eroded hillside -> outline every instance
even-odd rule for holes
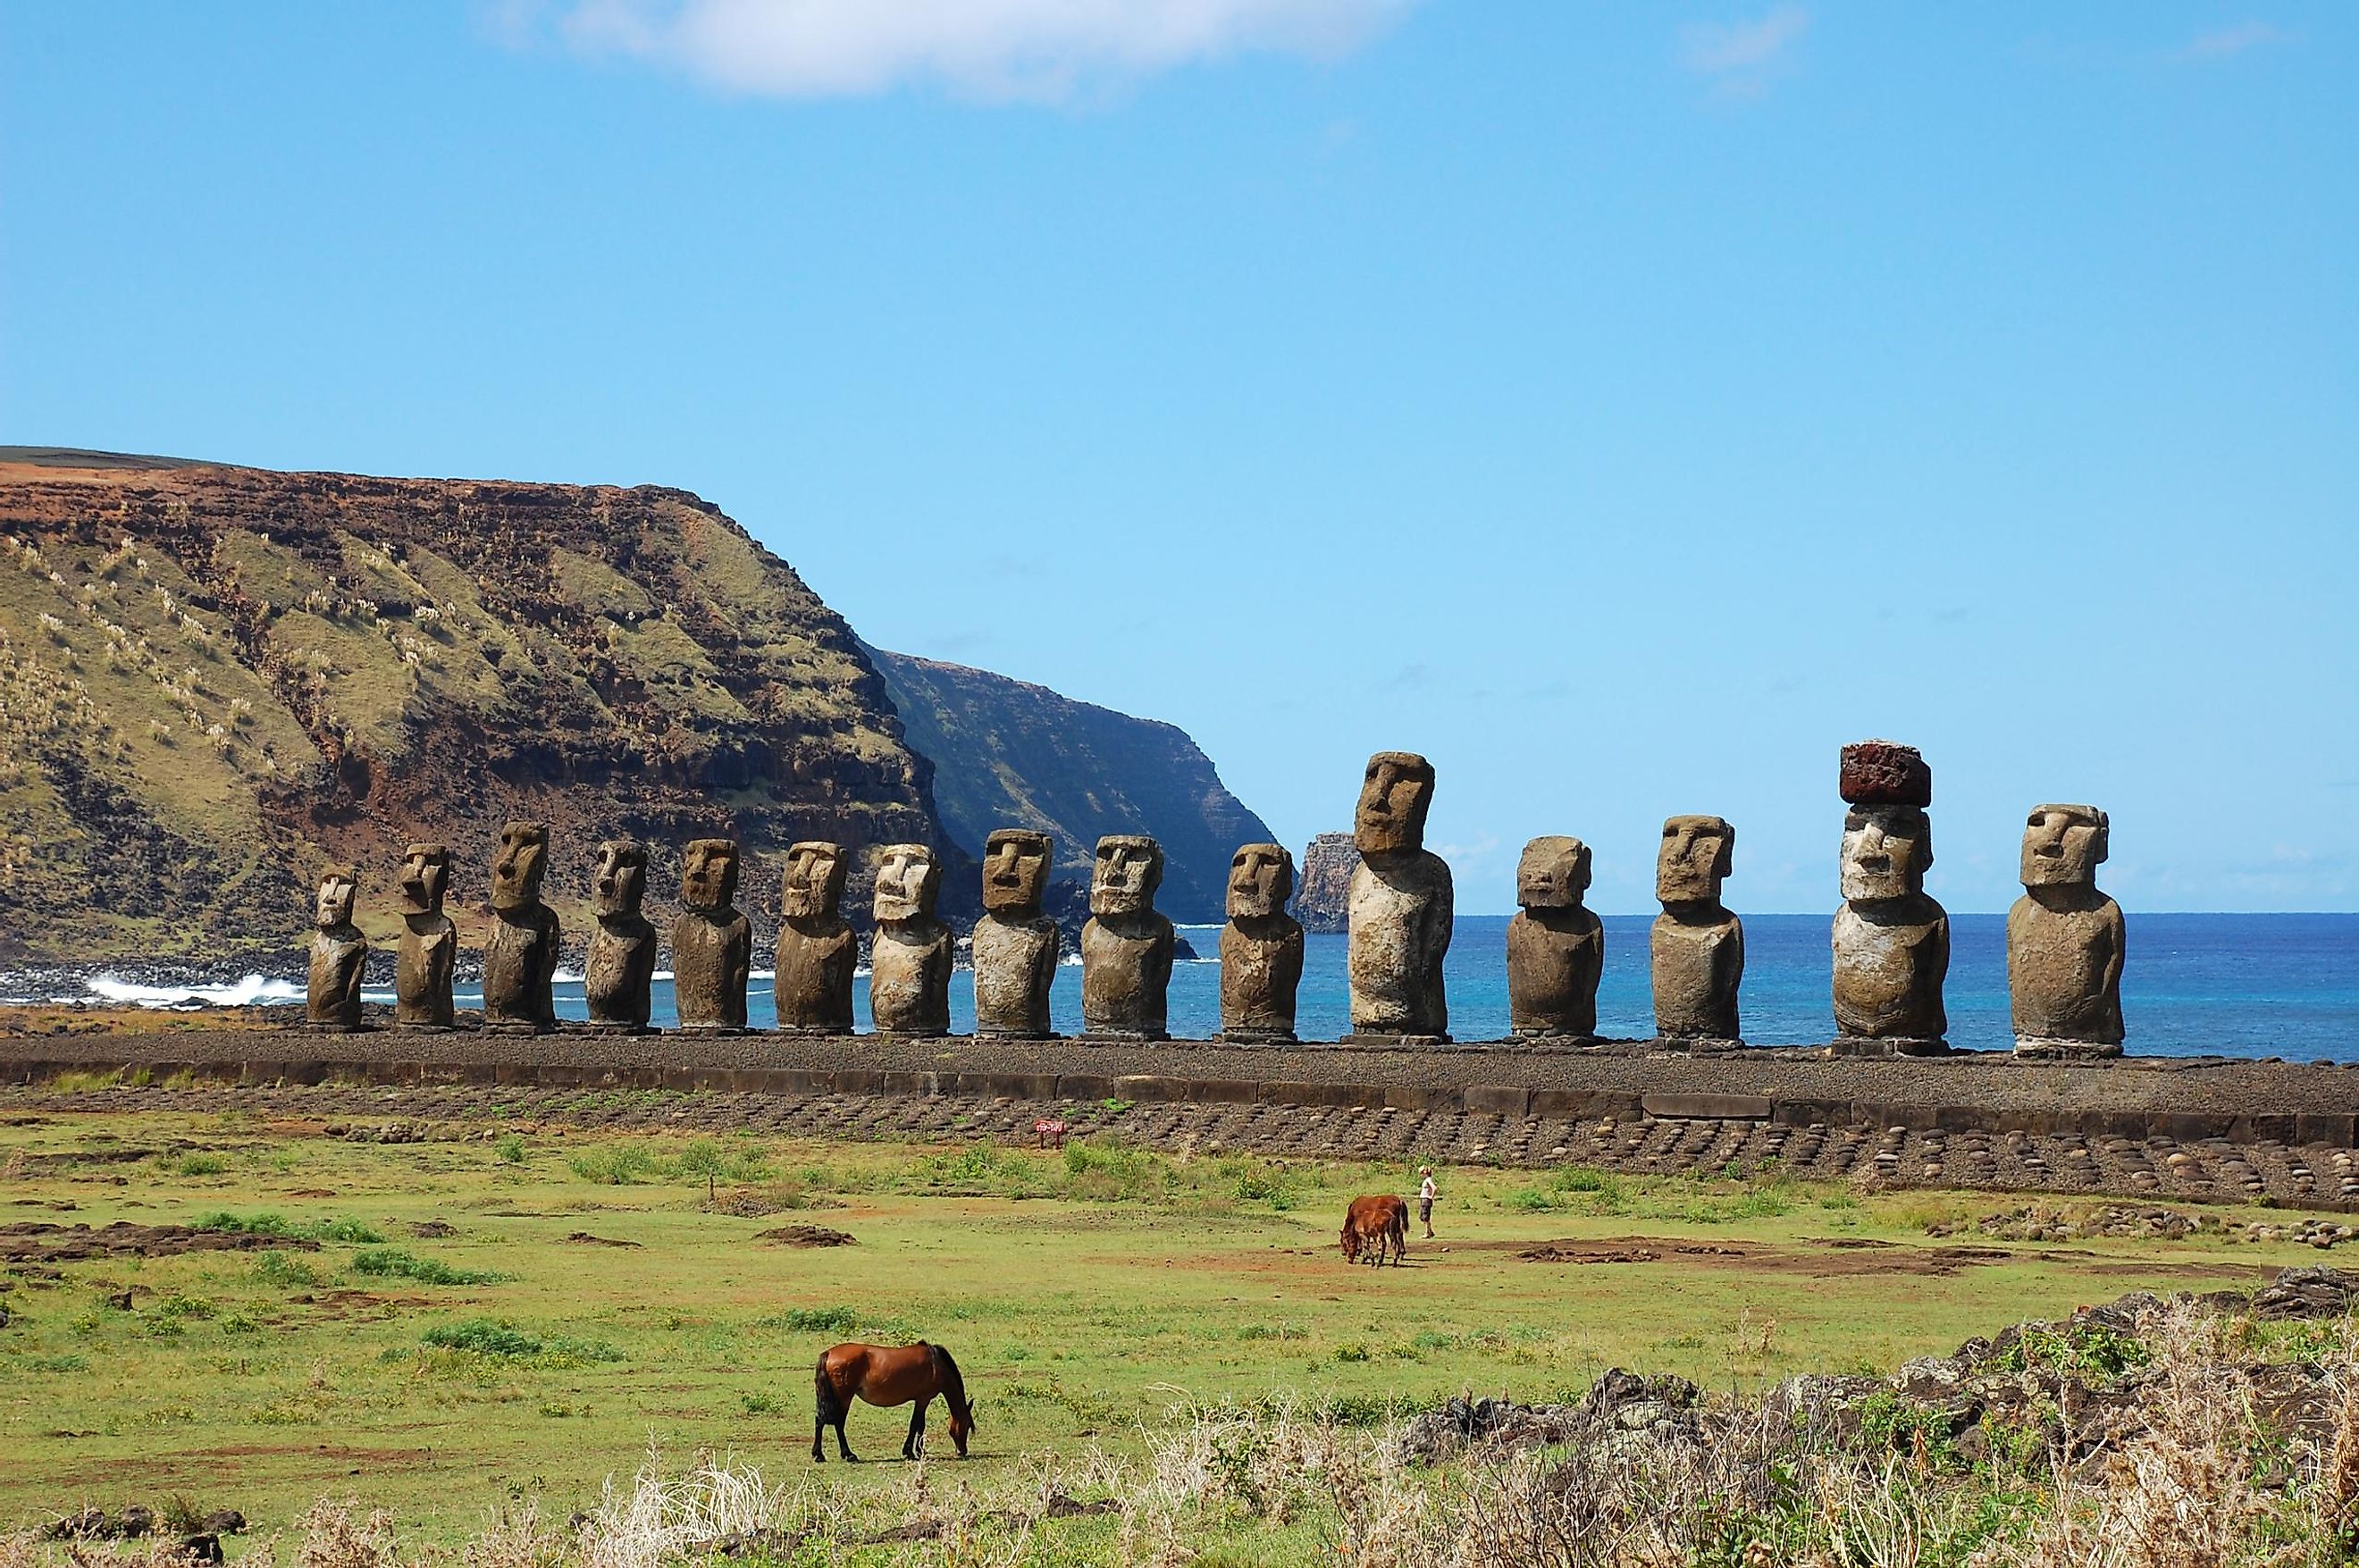
[[[741,903],[775,911],[776,854],[796,838],[821,835],[864,846],[917,839],[957,855],[930,802],[931,765],[904,743],[883,683],[842,621],[782,562],[709,504],[681,490],[373,478],[205,466],[74,466],[71,455],[0,463],[0,950],[62,959],[133,952],[214,955],[286,947],[299,931],[308,881],[322,862],[358,861],[365,886],[364,925],[390,927],[392,874],[408,840],[449,841],[461,863],[452,905],[479,906],[491,840],[508,816],[548,819],[556,836],[549,896],[578,931],[594,841],[630,833],[655,846],[651,907],[676,888],[679,844],[698,833],[734,833],[753,855]]]

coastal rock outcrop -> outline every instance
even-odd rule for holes
[[[1294,910],[1306,933],[1339,934],[1347,930],[1349,889],[1352,877],[1362,861],[1352,833],[1326,833],[1316,835],[1305,849],[1300,866]]]

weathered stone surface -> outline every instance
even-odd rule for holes
[[[789,1033],[851,1034],[853,1025],[853,988],[859,954],[857,935],[839,912],[849,872],[849,859],[842,845],[827,841],[800,841],[788,849],[782,889],[782,920],[775,950],[775,993],[779,1030]]]
[[[1301,865],[1294,911],[1306,932],[1332,934],[1347,931],[1350,882],[1362,859],[1353,835],[1345,832],[1317,834],[1306,848]]]
[[[945,1036],[950,1027],[948,990],[953,962],[953,936],[949,927],[935,916],[941,870],[933,851],[920,844],[902,844],[885,846],[875,874],[874,910],[876,926],[871,952],[870,1001],[874,1026],[879,1033],[919,1037]]]
[[[491,898],[492,917],[484,947],[484,1014],[486,1026],[553,1026],[555,1019],[550,983],[559,959],[560,921],[540,898],[549,845],[549,831],[545,822],[511,821],[503,826],[494,864]]]
[[[440,1029],[453,1027],[453,975],[457,942],[455,924],[442,911],[451,860],[446,845],[421,842],[408,845],[398,880],[405,929],[397,944],[396,1023],[404,1027]]]
[[[1453,887],[1448,865],[1423,848],[1423,834],[1436,777],[1430,763],[1416,754],[1386,752],[1370,757],[1354,816],[1354,842],[1363,860],[1350,882],[1348,968],[1352,1028],[1355,1035],[1410,1035],[1447,1039],[1449,1020],[1442,964],[1452,934]]]
[[[1294,886],[1294,868],[1289,852],[1273,842],[1244,844],[1233,855],[1226,900],[1227,920],[1220,935],[1222,1039],[1232,1041],[1284,1042],[1295,1040],[1296,1000],[1303,965],[1303,927],[1285,911]]]
[[[1906,1050],[1937,1049],[1947,1031],[1942,989],[1950,957],[1950,931],[1945,910],[1922,890],[1924,872],[1933,863],[1930,821],[1918,804],[1854,803],[1847,811],[1841,849],[1841,891],[1845,901],[1832,921],[1832,1007],[1840,1034],[1858,1040],[1895,1042]],[[1912,750],[1908,779],[1930,776]],[[1847,785],[1852,757],[1864,747],[1845,748]],[[1900,775],[1904,770],[1886,767],[1878,778]]]
[[[1081,933],[1084,1031],[1093,1035],[1157,1040],[1167,1038],[1168,990],[1174,953],[1174,928],[1153,906],[1164,866],[1160,848],[1152,838],[1140,835],[1108,835],[1098,840],[1091,891],[1092,916]]]
[[[594,1024],[629,1029],[646,1029],[651,1014],[651,980],[658,958],[658,934],[642,911],[647,861],[647,848],[636,841],[625,839],[602,842],[592,885],[595,927],[584,963],[584,985],[590,1019]]]
[[[1658,896],[1664,908],[1650,933],[1650,964],[1658,1036],[1667,1040],[1741,1040],[1738,1001],[1744,964],[1743,925],[1721,902],[1721,884],[1733,868],[1734,829],[1722,818],[1706,815],[1681,815],[1667,819],[1658,850]]]
[[[734,906],[740,872],[740,849],[735,840],[701,837],[686,845],[680,901],[683,909],[671,928],[676,1003],[682,1029],[743,1029],[746,1024],[752,937],[750,920]]]
[[[1041,1039],[1051,1038],[1050,995],[1060,952],[1057,924],[1042,913],[1042,903],[1054,857],[1054,844],[1048,834],[1022,828],[991,831],[985,842],[983,866],[984,913],[971,931],[977,1033],[1006,1038]]]
[[[2013,1022],[2020,1051],[2031,1055],[2119,1054],[2125,1033],[2119,990],[2125,949],[2125,920],[2117,903],[2095,887],[2095,867],[2109,855],[2109,823],[2105,812],[2086,805],[2047,803],[2029,814],[2022,845],[2020,877],[2027,892],[2010,909],[2007,924],[2007,954]]]
[[[306,1019],[311,1026],[352,1029],[361,1024],[361,985],[368,951],[367,940],[352,920],[358,874],[349,866],[326,870],[319,883],[315,905],[316,931],[310,945],[308,974]]]
[[[1593,873],[1590,849],[1576,838],[1549,835],[1530,839],[1520,856],[1517,882],[1518,913],[1510,920],[1506,936],[1511,1028],[1517,1035],[1593,1037],[1596,1028],[1596,991],[1604,957],[1602,921],[1582,903]]]
[[[1840,758],[1839,789],[1843,800],[1853,805],[1907,805],[1921,809],[1930,805],[1931,783],[1930,768],[1916,748],[1884,740],[1871,740],[1843,746]]]

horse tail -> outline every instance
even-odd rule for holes
[[[832,1425],[848,1413],[847,1406],[836,1389],[829,1370],[829,1355],[821,1354],[815,1367],[815,1419],[821,1425]]]

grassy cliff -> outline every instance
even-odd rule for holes
[[[695,833],[733,833],[747,843],[746,908],[776,909],[775,853],[798,837],[951,844],[929,797],[932,765],[905,743],[884,684],[847,626],[789,568],[711,505],[684,491],[298,474],[22,448],[0,450],[0,956],[202,955],[287,949],[301,934],[310,877],[331,860],[361,865],[365,927],[391,928],[393,872],[409,839],[444,840],[458,857],[451,911],[481,907],[492,840],[509,816],[549,820],[555,836],[549,899],[579,931],[595,841],[634,834],[654,847],[650,912],[677,887],[679,846]]]

